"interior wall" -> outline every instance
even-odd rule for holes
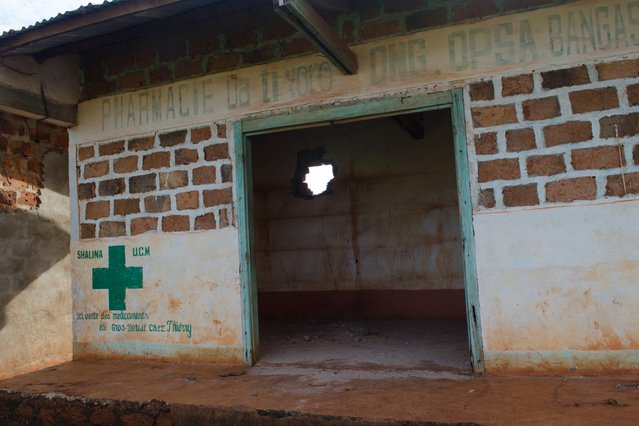
[[[279,311],[293,308],[302,296],[298,292],[312,293],[315,302],[337,292],[340,296],[326,301],[333,306],[341,303],[347,310],[351,303],[345,299],[348,292],[357,291],[357,300],[369,298],[369,304],[378,304],[376,311],[388,309],[388,303],[382,303],[369,293],[394,291],[406,303],[416,303],[415,309],[425,311],[424,303],[432,305],[430,310],[445,307],[437,316],[450,316],[453,311],[462,317],[464,312],[460,233],[450,110],[446,109],[423,114],[425,134],[423,139],[416,140],[390,117],[337,125],[270,134],[252,138],[257,274],[262,314],[270,315],[267,299],[277,297]],[[325,159],[334,162],[336,176],[331,193],[309,200],[293,197],[292,186],[298,151],[323,147],[326,151]],[[287,295],[293,298],[284,304]]]
[[[0,113],[0,241],[0,352],[0,379],[32,371],[71,359],[72,344],[71,313],[71,288],[69,250],[69,198],[67,140],[66,130],[5,113]]]

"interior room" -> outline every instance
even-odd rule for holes
[[[260,365],[288,365],[340,369],[385,369],[466,372],[470,370],[466,321],[461,238],[457,194],[451,113],[450,108],[338,123],[271,133],[250,137],[252,152],[254,245],[259,306],[260,334]]]

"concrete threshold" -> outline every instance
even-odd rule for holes
[[[0,425],[69,425],[170,425],[235,424],[276,425],[362,425],[366,424],[435,425],[442,424],[533,425],[618,425],[636,424],[639,420],[639,379],[625,378],[500,377],[478,377],[438,371],[387,369],[326,369],[319,366],[261,365],[251,368],[112,360],[75,361],[0,382]]]

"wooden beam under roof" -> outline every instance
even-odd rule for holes
[[[304,34],[309,42],[317,49],[325,55],[329,61],[345,74],[356,74],[358,69],[358,64],[356,54],[338,36],[319,14],[315,10],[307,0],[273,0],[275,11],[289,23]]]
[[[69,104],[61,104],[47,99],[42,95],[37,95],[33,93],[19,90],[0,83],[0,110],[35,119],[66,127],[70,127],[76,124],[77,112],[77,106]]]

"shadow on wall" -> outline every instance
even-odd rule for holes
[[[29,212],[18,212],[0,214],[0,235],[2,235],[2,245],[0,245],[0,268],[3,272],[1,276],[0,293],[0,331],[6,323],[6,315],[5,308],[13,299],[50,268],[69,254],[70,236],[68,232],[52,221]]]
[[[40,209],[5,211],[0,211],[0,285],[0,331],[7,325],[6,309],[8,304],[31,284],[68,255],[70,246],[68,180],[67,170],[68,162],[66,154],[51,152],[45,156],[42,162],[43,170],[43,187],[39,195],[41,203]],[[60,280],[69,281],[70,277],[51,276],[46,286],[51,290],[36,296],[39,300],[29,301],[26,310],[31,306],[51,306],[55,308],[55,303],[64,303],[64,297],[69,301],[70,295],[60,295]],[[42,312],[32,312],[33,315],[42,315]]]

